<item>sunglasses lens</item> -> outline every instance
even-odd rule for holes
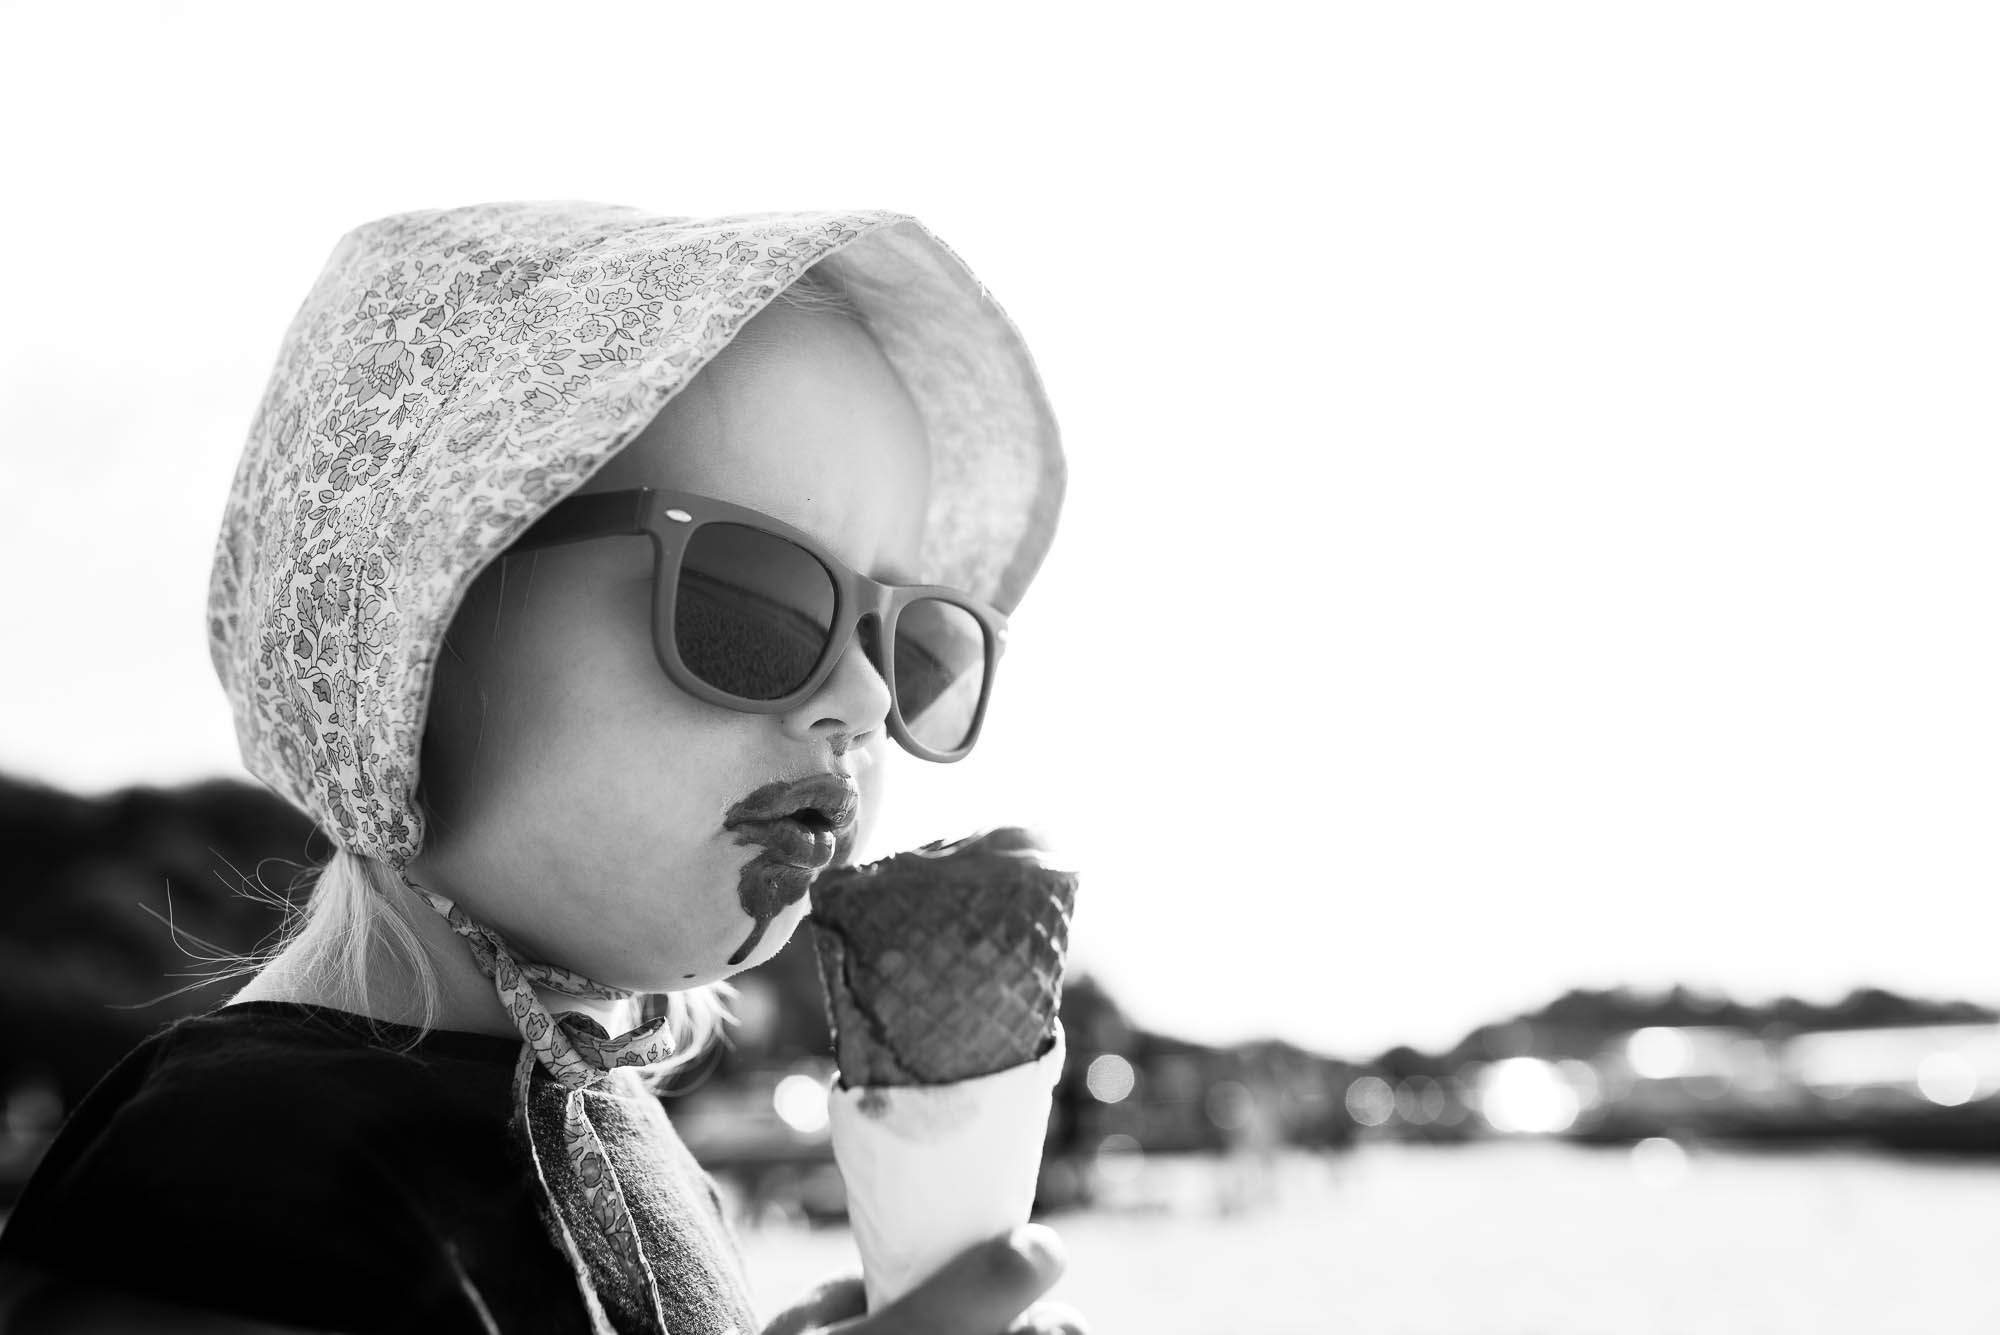
[[[754,700],[776,700],[802,686],[828,643],[835,609],[835,587],[830,573],[808,552],[786,539],[742,525],[721,522],[701,525],[688,540],[676,591],[675,644],[683,663],[697,677],[720,690]]]
[[[923,598],[905,605],[896,619],[895,662],[897,704],[907,730],[922,744],[937,751],[954,751],[963,745],[973,726],[984,687],[986,648],[984,628],[968,609],[937,599]]]

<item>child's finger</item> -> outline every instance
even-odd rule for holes
[[[1057,1301],[1040,1301],[1031,1305],[1007,1330],[1007,1335],[1089,1335],[1089,1327],[1079,1312],[1071,1305]]]
[[[1066,1265],[1063,1249],[1054,1231],[1040,1224],[1026,1224],[1008,1234],[969,1247],[920,1285],[880,1311],[847,1328],[854,1335],[981,1335],[1008,1328],[1034,1301],[1057,1281]]]
[[[762,1335],[808,1335],[831,1324],[860,1316],[865,1312],[865,1294],[860,1276],[844,1276],[823,1283],[782,1312],[765,1327]]]

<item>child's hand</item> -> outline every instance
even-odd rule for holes
[[[866,1315],[861,1278],[849,1277],[827,1283],[778,1316],[762,1335],[1088,1335],[1081,1316],[1064,1304],[1034,1302],[1061,1276],[1066,1263],[1057,1234],[1043,1225],[1030,1225],[967,1248],[924,1282],[878,1312]]]

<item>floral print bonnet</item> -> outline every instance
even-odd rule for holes
[[[918,574],[1013,611],[1050,547],[1066,483],[1062,449],[1041,381],[1016,328],[962,261],[913,217],[885,211],[797,212],[682,218],[589,201],[511,201],[392,214],[341,236],[285,334],[233,479],[214,555],[207,601],[211,658],[231,705],[243,761],[252,773],[318,822],[335,844],[401,869],[422,849],[426,829],[414,797],[430,678],[453,614],[480,570],[629,442],[763,306],[815,264],[840,280],[912,397],[930,439],[932,487]],[[561,1128],[530,1135],[543,1185],[550,1235],[570,1258],[597,1329],[665,1328],[646,1258],[581,1098],[622,1067],[646,1068],[671,1054],[662,1016],[614,1037],[580,1014],[549,1015],[528,985],[586,996],[609,991],[553,964],[523,960],[448,900],[421,892],[468,945],[524,1033],[516,1086],[523,1125]]]

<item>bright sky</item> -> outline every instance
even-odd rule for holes
[[[2000,1002],[2000,621],[1996,359],[2000,359],[2000,21],[1989,7],[1735,3],[1230,5],[1185,22],[1174,7],[1011,4],[1005,7],[457,4],[11,6],[0,26],[8,320],[1,321],[0,768],[87,790],[243,772],[203,637],[204,582],[226,488],[282,331],[339,234],[386,212],[502,198],[600,198],[677,214],[870,204],[915,212],[969,260],[1027,333],[1061,416],[1073,475],[1062,535],[1020,612],[981,752],[960,766],[901,765],[874,855],[994,822],[1041,825],[1084,873],[1073,948],[1143,1022],[1208,1040],[1274,1034],[1345,1055],[1436,1044],[1572,986],[1674,982],[1829,999],[1859,982]]]

